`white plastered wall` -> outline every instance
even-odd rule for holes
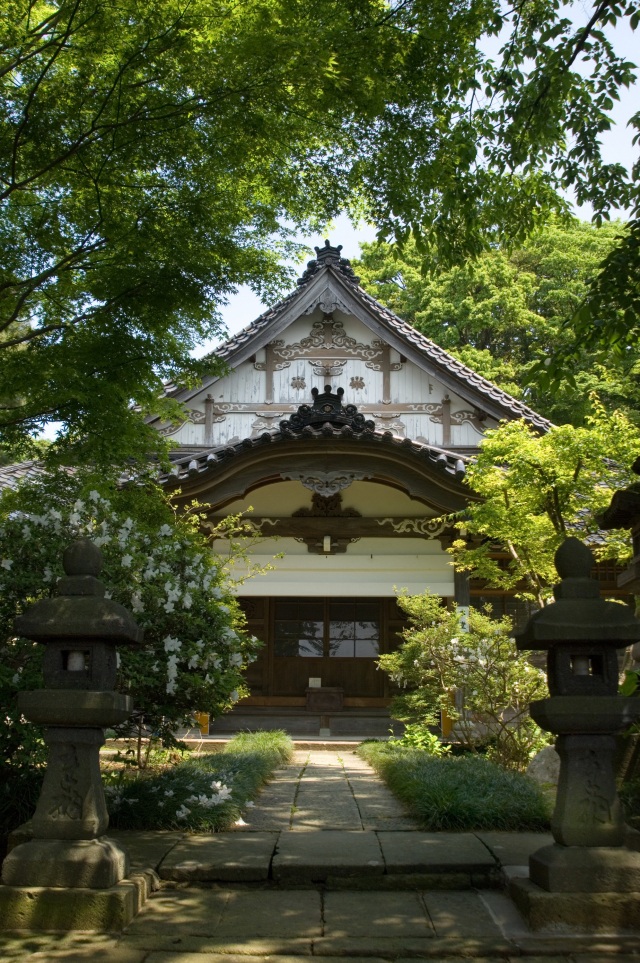
[[[420,594],[427,590],[441,596],[454,596],[453,570],[450,559],[437,540],[364,538],[348,546],[346,554],[320,555],[309,553],[306,546],[292,538],[261,541],[258,551],[250,555],[247,564],[239,563],[231,571],[232,578],[240,578],[253,566],[271,566],[272,570],[252,577],[235,587],[236,593],[245,596],[389,597],[404,589],[410,594]],[[214,543],[213,549],[223,555],[228,549],[226,542]],[[284,558],[274,557],[283,552]]]

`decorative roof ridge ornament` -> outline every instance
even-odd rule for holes
[[[356,285],[359,284],[360,278],[356,275],[351,267],[349,260],[341,257],[342,245],[335,247],[331,246],[330,241],[326,239],[323,249],[315,246],[316,258],[309,261],[305,270],[297,282],[298,286],[305,285],[323,266],[331,266],[338,270],[347,280]]]
[[[289,419],[280,422],[280,428],[283,433],[294,431],[299,432],[307,426],[320,426],[326,424],[337,426],[347,426],[356,433],[369,432],[375,432],[375,423],[371,420],[366,420],[354,404],[343,405],[344,388],[339,388],[333,393],[330,385],[326,385],[322,395],[317,388],[312,388],[313,404],[303,404]]]

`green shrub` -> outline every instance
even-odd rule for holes
[[[230,741],[222,752],[191,755],[164,771],[153,773],[123,770],[110,777],[105,788],[111,824],[114,828],[148,830],[187,830],[195,832],[214,832],[226,829],[238,820],[243,810],[277,768],[291,757],[293,746],[287,735],[280,731],[271,733],[243,734]]]
[[[470,754],[458,757],[435,757],[422,750],[404,748],[396,744],[366,743],[358,748],[358,754],[372,766],[426,831],[472,831],[477,830],[536,831],[548,828],[550,811],[543,795],[532,781],[518,773],[507,771],[479,755]]]
[[[439,597],[426,593],[421,596],[400,596],[397,603],[409,616],[410,626],[402,632],[404,641],[396,651],[381,655],[378,663],[399,689],[392,701],[390,710],[392,717],[409,724],[427,727],[440,724],[440,712],[444,710],[453,721],[453,737],[468,750],[483,747],[488,757],[508,770],[524,771],[533,755],[549,741],[549,735],[541,730],[528,713],[531,702],[548,695],[545,674],[531,664],[527,656],[517,650],[509,618],[493,619],[487,611],[469,610],[468,619],[460,612],[444,609]]]

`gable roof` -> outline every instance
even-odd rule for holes
[[[499,420],[521,418],[540,430],[547,431],[552,423],[468,367],[379,303],[359,286],[359,278],[354,274],[349,261],[340,256],[341,246],[333,247],[326,240],[324,248],[316,248],[317,257],[308,263],[295,291],[266,311],[253,322],[217,348],[209,356],[223,359],[231,368],[236,367],[273,340],[295,320],[302,315],[311,313],[318,306],[327,312],[339,309],[358,318],[380,338],[401,354],[442,382],[447,388],[486,414]],[[166,394],[186,403],[218,380],[220,375],[202,379],[201,385],[194,389],[184,389],[172,382],[165,386]]]

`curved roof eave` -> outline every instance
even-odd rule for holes
[[[405,488],[412,496],[435,506],[444,513],[461,510],[474,495],[463,482],[469,457],[395,436],[389,431],[369,430],[358,433],[348,426],[335,427],[327,423],[318,427],[307,426],[298,431],[287,428],[285,423],[276,431],[219,448],[192,451],[175,459],[171,472],[161,476],[160,483],[169,489],[181,487],[185,498],[210,490],[220,503],[244,496],[248,490],[278,478],[285,459],[290,456],[298,462],[307,452],[317,458],[318,454],[343,466],[345,452],[355,462],[367,461],[375,467],[370,479]],[[221,478],[238,478],[230,488],[221,487]]]

